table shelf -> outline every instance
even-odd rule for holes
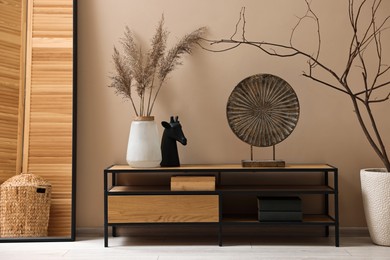
[[[283,192],[306,193],[334,193],[334,189],[328,186],[324,185],[268,185],[264,186],[254,185],[242,185],[238,186],[234,185],[224,185],[222,186],[217,186],[215,192]],[[173,193],[178,191],[171,191],[170,187],[166,185],[133,185],[129,186],[112,186],[109,190],[110,193],[119,192],[126,192],[130,193],[135,192],[162,192]]]
[[[246,216],[238,215],[233,215],[223,216],[221,220],[223,224],[244,224],[267,225],[322,225],[335,225],[335,219],[329,215],[319,214],[304,214],[302,221],[258,221],[257,216],[251,215],[244,215]]]

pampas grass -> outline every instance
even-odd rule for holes
[[[183,55],[192,53],[192,49],[197,45],[205,31],[205,27],[202,27],[186,35],[168,51],[166,49],[166,44],[169,32],[164,27],[164,17],[163,15],[156,29],[155,34],[151,40],[151,47],[149,51],[144,53],[141,47],[137,45],[132,31],[126,26],[124,36],[119,40],[122,47],[122,53],[114,45],[114,52],[112,56],[115,70],[114,75],[110,77],[112,81],[109,87],[115,88],[116,94],[130,100],[136,116],[150,116],[159,93],[169,73],[173,71],[177,66],[182,65],[182,60]],[[137,106],[132,94],[136,94],[139,98],[139,106]]]

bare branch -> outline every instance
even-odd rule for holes
[[[384,74],[388,71],[389,71],[390,67],[390,66],[387,65],[383,65],[382,63],[381,67],[386,66],[387,68],[381,71],[378,75],[380,76]]]
[[[305,73],[301,74],[306,77],[311,79],[312,80],[322,84],[323,85],[324,85],[336,90],[349,95],[349,93],[343,89],[340,88],[329,83],[319,79],[311,75]]]
[[[374,142],[374,146],[372,143],[372,146],[374,150],[383,162],[385,165],[388,171],[390,172],[389,166],[389,158],[387,154],[386,148],[383,141],[380,133],[379,132],[376,121],[372,112],[370,105],[370,103],[367,103],[365,107],[370,119],[371,125],[377,139],[377,143]],[[372,139],[370,133],[367,137],[369,140]]]
[[[385,26],[390,19],[388,15],[378,26],[377,17],[377,13],[383,0],[373,0],[371,7],[371,14],[367,25],[362,24],[363,17],[368,1],[364,0],[359,1],[356,5],[354,0],[349,0],[348,11],[350,25],[353,31],[350,42],[347,60],[343,72],[340,77],[331,67],[321,62],[320,57],[321,44],[320,25],[318,18],[311,8],[309,0],[304,0],[307,5],[306,13],[302,17],[298,17],[297,23],[293,26],[288,44],[284,44],[264,41],[247,41],[245,37],[246,22],[245,19],[245,9],[241,9],[239,20],[236,25],[236,31],[230,39],[226,39],[210,41],[210,45],[225,44],[230,44],[234,46],[220,50],[209,50],[215,52],[221,52],[239,47],[241,45],[247,45],[255,47],[266,54],[272,56],[284,58],[299,56],[307,58],[309,73],[303,72],[303,76],[334,90],[349,96],[352,102],[355,113],[359,123],[368,141],[389,172],[390,172],[390,161],[387,155],[385,146],[382,139],[373,114],[369,104],[383,102],[390,99],[390,93],[383,98],[373,100],[371,97],[375,91],[390,85],[390,81],[378,84],[379,78],[390,70],[390,66],[382,64],[383,54],[383,48],[381,40],[381,33],[388,28]],[[316,53],[312,55],[301,49],[294,47],[293,40],[297,29],[305,18],[313,19],[317,27],[318,47]],[[349,75],[356,69],[361,72],[362,86],[363,90],[357,92],[352,90],[352,84]],[[373,46],[376,52],[376,66],[371,69],[370,64],[365,56],[365,51]],[[244,20],[242,28],[242,40],[234,40],[233,38],[237,33],[238,27],[242,20]],[[333,80],[328,77],[319,78],[314,75],[314,69],[323,71],[329,74]],[[362,114],[367,112],[368,118]],[[337,83],[332,83],[334,79]]]
[[[228,51],[236,48],[240,46],[242,44],[240,43],[239,43],[234,46],[228,48],[217,50],[213,50],[205,47],[199,43],[197,43],[198,46],[204,50],[211,52],[215,52],[215,53]],[[216,44],[221,42],[213,42],[209,44],[211,45]],[[201,39],[205,41],[211,41],[206,39],[205,39]]]
[[[353,4],[353,0],[349,0],[349,4],[348,8],[349,14],[349,19],[352,27],[354,27],[354,13]]]
[[[376,90],[384,87],[388,85],[390,85],[390,81],[383,83],[379,85],[373,87],[372,90]],[[365,90],[358,92],[353,95],[357,96],[363,94],[367,91]]]
[[[243,20],[242,33],[242,40],[245,41],[246,41],[245,34],[246,19],[245,14],[245,7],[244,7],[242,15]]]
[[[385,98],[372,100],[368,101],[370,103],[378,103],[386,101],[390,99],[390,92]]]
[[[360,50],[360,52],[358,52],[358,56],[360,60],[360,62],[362,66],[362,73],[363,83],[365,91],[365,97],[366,101],[368,101],[372,92],[372,87],[370,91],[369,88],[368,83],[368,79],[367,74],[368,76],[367,68],[365,62],[365,60],[363,56],[363,54]]]
[[[382,60],[382,49],[380,33],[374,36],[375,44],[375,48],[377,56],[377,59],[378,61],[376,74],[374,78],[371,86],[370,93],[371,94],[373,90],[374,85],[375,86],[378,79],[380,77]],[[376,28],[376,24],[374,19],[373,25],[373,29],[375,32]]]
[[[353,62],[358,55],[359,52],[362,51],[361,47],[362,43],[359,41],[358,36],[358,24],[359,20],[363,7],[366,2],[366,0],[362,1],[358,8],[356,15],[355,17],[354,13],[354,0],[349,0],[349,17],[352,29],[353,29],[353,35],[350,43],[349,54],[348,60],[346,64],[345,69],[341,77],[341,82],[346,82],[353,63]]]
[[[239,14],[239,18],[235,26],[235,30],[231,37],[230,36],[230,40],[234,40],[233,39],[237,33],[238,31],[238,27],[241,22],[242,17],[242,13],[245,12],[245,7],[242,7],[240,12]]]
[[[316,55],[314,55],[315,59],[317,59],[319,58],[321,42],[320,27],[320,25],[319,20],[317,16],[312,10],[308,1],[309,0],[305,0],[307,7],[306,13],[302,17],[298,17],[297,15],[298,20],[294,27],[293,28],[291,33],[289,42],[291,47],[293,47],[293,40],[296,29],[299,27],[303,20],[307,18],[312,19],[315,21],[317,29],[317,34],[318,44],[317,48]]]
[[[352,17],[353,22],[352,26],[356,32],[358,29],[358,22],[360,17],[361,11],[367,0],[363,0],[365,1],[362,1],[358,8],[358,11],[356,17]],[[352,3],[351,7],[353,10],[354,6],[354,0],[352,0],[351,5]]]
[[[369,45],[375,36],[377,34],[387,29],[388,29],[388,27],[384,27],[389,20],[390,18],[390,16],[389,16],[385,18],[381,24],[374,30],[372,34],[366,36],[362,39],[361,44],[362,46]],[[375,18],[374,16],[372,17],[373,21],[370,25],[372,25],[373,22],[375,22]]]

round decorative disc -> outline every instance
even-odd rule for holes
[[[272,146],[282,141],[289,136],[296,126],[299,116],[299,104],[297,96],[292,87],[284,80],[276,76],[269,74],[257,74],[244,79],[235,87],[230,96],[227,103],[227,117],[229,125],[236,136],[243,141],[253,146],[264,147]]]

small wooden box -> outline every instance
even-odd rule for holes
[[[214,191],[215,189],[215,176],[172,176],[171,179],[171,190],[174,191]]]

